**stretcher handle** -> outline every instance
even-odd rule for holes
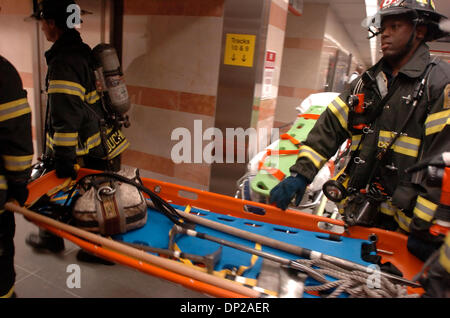
[[[214,285],[240,294],[249,297],[262,297],[261,293],[244,286],[242,286],[237,283],[220,277],[214,276],[186,266],[176,261],[159,257],[114,241],[67,224],[55,220],[45,216],[41,215],[11,202],[5,203],[5,209],[24,215],[27,219],[48,225],[98,244],[106,248],[112,249],[119,252],[144,261],[148,263],[170,271],[190,277],[206,283]]]

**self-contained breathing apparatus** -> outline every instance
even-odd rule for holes
[[[415,88],[407,103],[411,105],[410,110],[404,121],[387,146],[379,147],[377,138],[379,130],[376,119],[381,115],[384,106],[396,89],[397,80],[388,92],[380,92],[377,80],[368,70],[363,75],[353,90],[352,95],[348,96],[347,103],[349,110],[349,121],[353,130],[361,132],[362,136],[346,167],[332,179],[323,184],[323,192],[330,201],[343,204],[343,218],[347,226],[359,225],[371,227],[375,225],[379,214],[379,207],[382,202],[391,198],[375,176],[384,159],[395,143],[402,134],[411,119],[424,92],[428,75],[436,63],[434,59],[428,66]],[[371,100],[365,101],[365,96],[361,92],[363,87],[371,87],[381,99],[375,106]]]
[[[112,45],[101,43],[95,47],[92,51],[94,59],[94,71],[96,82],[96,90],[100,97],[101,104],[106,118],[99,118],[100,134],[105,155],[108,158],[110,151],[108,144],[109,140],[117,138],[122,139],[123,136],[120,130],[122,126],[127,128],[130,126],[129,117],[125,114],[130,108],[130,102],[128,93],[120,63],[115,49]]]
[[[101,98],[104,109],[110,120],[120,126],[124,125],[127,129],[130,125],[128,115],[125,115],[130,108],[130,102],[128,93],[120,63],[115,48],[111,45],[102,43],[93,48],[93,53],[96,64],[94,72],[96,80],[96,85],[97,91]]]

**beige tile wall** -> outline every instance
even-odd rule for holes
[[[286,34],[278,95],[278,99],[275,117],[275,127],[281,127],[295,120],[297,112],[295,109],[305,98],[311,94],[324,91],[330,56],[335,54],[338,47],[353,54],[356,60],[359,60],[359,54],[344,28],[338,21],[334,13],[327,4],[304,3],[303,12],[300,17],[289,13],[287,21]],[[336,41],[329,41],[330,37]]]
[[[141,168],[144,175],[162,180],[203,189],[208,189],[210,169],[208,164],[193,163],[175,164],[171,159],[171,149],[178,141],[171,141],[171,134],[174,129],[183,127],[193,132],[194,120],[202,120],[203,130],[214,125],[214,120],[221,49],[223,17],[223,0],[170,0],[162,2],[154,0],[146,1],[135,1],[125,0],[123,63],[125,76],[132,102],[132,107],[130,111],[131,127],[123,130],[131,143],[130,149],[124,155],[124,164]]]
[[[266,41],[266,51],[272,51],[276,53],[275,67],[272,78],[272,86],[269,94],[261,99],[256,98],[255,101],[253,118],[256,120],[256,128],[258,129],[265,128],[269,134],[272,127],[273,127],[277,105],[278,87],[280,80],[280,74],[283,57],[285,33],[287,20],[288,4],[288,0],[272,0],[271,2],[269,16],[269,22]],[[261,91],[264,87],[258,84],[255,88],[255,96],[262,96]]]

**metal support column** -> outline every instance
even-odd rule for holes
[[[245,130],[251,126],[254,99],[260,97],[260,92],[254,88],[261,86],[265,49],[271,0],[226,0],[224,6],[224,17],[222,39],[223,39],[221,63],[220,67],[215,119],[215,127],[221,130],[226,138],[226,128],[241,128]],[[236,182],[246,171],[247,163],[227,163],[215,163],[211,165],[210,191],[233,196],[236,190]],[[225,47],[227,34],[255,35],[256,39],[254,51],[253,63],[251,67],[224,64]],[[225,148],[223,157],[226,157]]]

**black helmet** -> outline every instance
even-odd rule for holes
[[[58,27],[65,28],[67,19],[74,11],[69,8],[69,6],[77,4],[74,0],[33,0],[33,14],[29,17],[39,20],[43,19],[48,20],[53,19]],[[91,13],[86,11],[81,10],[81,15]]]
[[[399,15],[406,15],[410,17],[413,22],[417,25],[423,24],[427,25],[428,29],[427,35],[425,39],[427,41],[432,41],[445,36],[448,34],[439,28],[439,24],[442,20],[446,20],[447,17],[437,12],[433,0],[383,0],[380,6],[380,10],[372,17],[369,17],[363,21],[364,26],[368,27],[370,32],[374,35],[379,34],[379,30],[383,19],[388,16]],[[372,27],[378,30],[376,32],[372,31]]]

